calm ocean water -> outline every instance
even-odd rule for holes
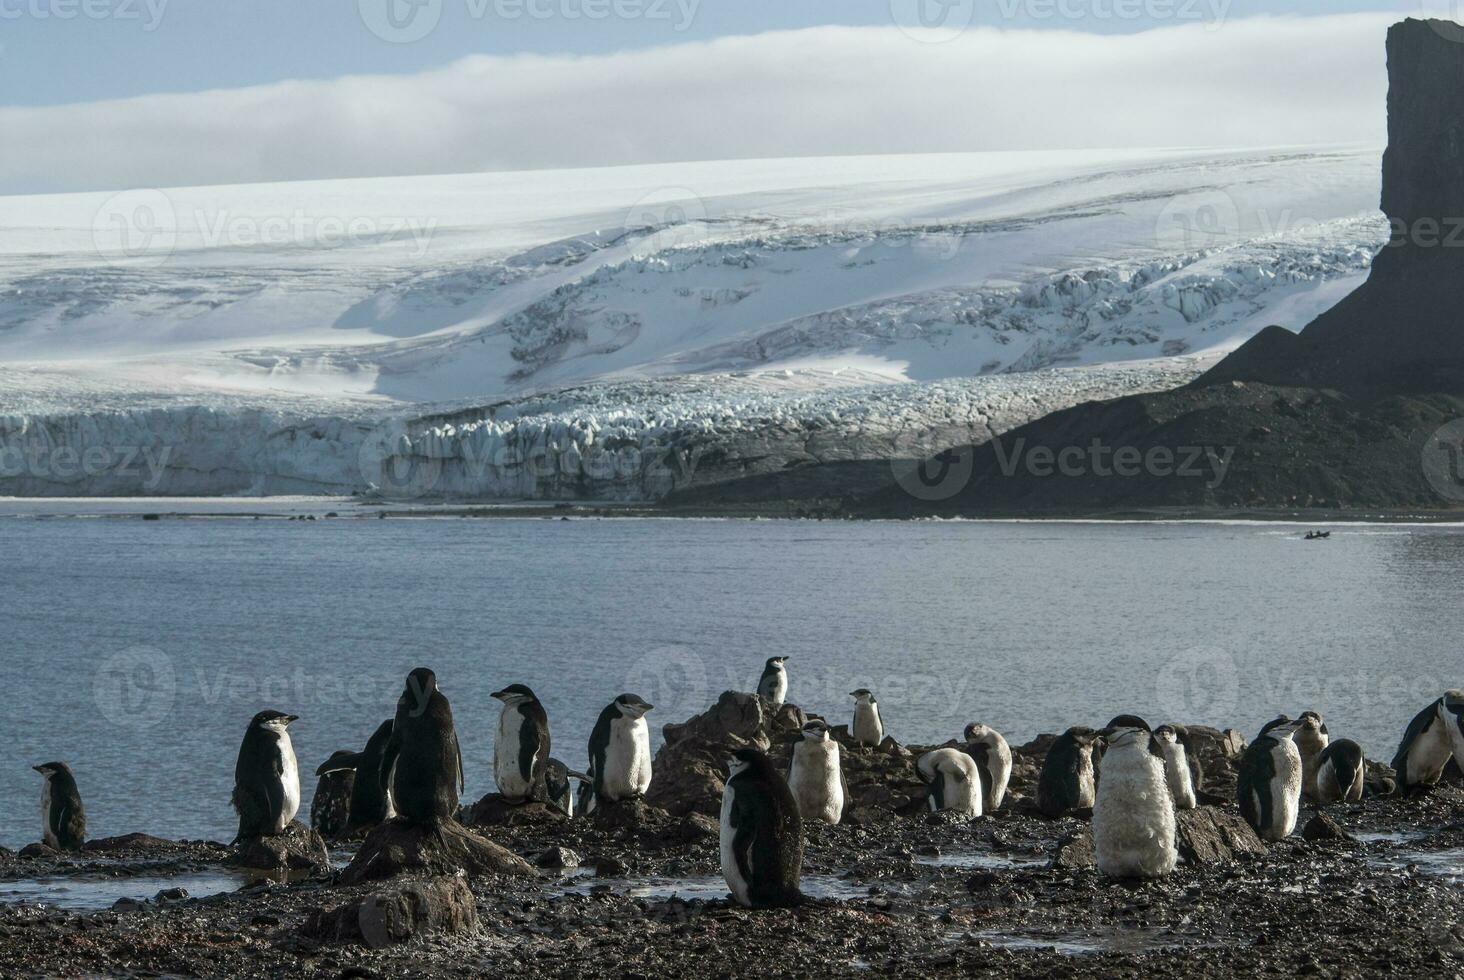
[[[298,714],[294,741],[305,772],[338,748],[357,749],[392,709],[407,669],[433,666],[455,710],[471,799],[490,790],[496,688],[515,681],[532,686],[549,708],[557,756],[579,767],[596,712],[616,694],[633,690],[655,703],[651,728],[686,719],[728,687],[751,691],[767,655],[790,655],[790,701],[846,722],[856,686],[877,692],[890,733],[904,741],[942,741],[979,718],[1018,742],[1077,723],[1098,726],[1119,712],[1254,731],[1276,713],[1321,709],[1334,735],[1358,738],[1372,756],[1388,759],[1411,714],[1448,687],[1462,685],[1464,529],[1453,527],[1342,527],[1328,543],[1303,543],[1298,526],[1177,524],[841,523],[641,520],[245,520],[38,519],[13,503],[0,516],[0,593],[7,695],[0,723],[0,843],[13,847],[38,838],[39,761],[67,760],[76,772],[95,837],[140,830],[170,837],[232,837],[230,794],[236,749],[250,716],[268,706]]]

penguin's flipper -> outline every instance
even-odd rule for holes
[[[395,765],[401,750],[401,737],[395,726],[383,749],[378,774],[380,787],[385,797],[389,798]]]
[[[739,873],[746,884],[749,896],[754,892],[754,881],[750,856],[756,837],[756,815],[739,794],[735,800],[728,818],[734,831],[732,843],[732,851]]]
[[[449,750],[454,758],[457,781],[457,787],[459,794],[465,791],[465,783],[461,752],[455,730],[451,730],[449,734]]]

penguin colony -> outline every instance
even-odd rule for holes
[[[1049,819],[1091,809],[1096,867],[1114,878],[1153,878],[1169,874],[1177,866],[1177,811],[1196,808],[1202,796],[1200,764],[1184,726],[1169,724],[1154,729],[1135,715],[1120,715],[1101,730],[1074,726],[1052,740],[1039,775],[1035,805]],[[824,720],[811,716],[793,746],[787,776],[759,749],[743,748],[728,758],[721,813],[720,850],[724,876],[734,900],[747,907],[762,908],[798,905],[804,819],[839,824],[848,798],[839,745]],[[455,819],[464,782],[461,756],[450,705],[431,670],[419,667],[408,674],[393,717],[380,723],[361,752],[337,751],[315,771],[320,782],[312,808],[312,824],[327,836],[353,834],[391,820],[430,826]],[[587,772],[577,772],[552,756],[548,712],[531,689],[514,683],[491,695],[503,704],[494,742],[494,776],[506,803],[547,802],[570,815],[645,795],[652,778],[647,702],[635,694],[620,694],[601,711],[589,740]],[[1243,817],[1263,840],[1279,841],[1294,833],[1303,799],[1317,805],[1362,799],[1366,763],[1360,745],[1348,739],[1333,740],[1320,714],[1309,710],[1294,720],[1284,714],[1264,726],[1239,759],[1236,802]],[[288,729],[299,717],[266,709],[252,717],[239,748],[232,801],[239,823],[235,841],[283,834],[300,807],[299,769]],[[931,810],[975,819],[1002,808],[1013,765],[1007,740],[991,727],[975,722],[964,729],[963,739],[922,754],[915,762]],[[1437,784],[1451,759],[1464,760],[1464,690],[1451,690],[1418,713],[1409,724],[1392,762],[1399,792]],[[42,777],[42,840],[56,851],[78,851],[86,841],[86,818],[76,780],[66,763],[52,762],[33,767]],[[874,693],[862,687],[850,693],[855,702],[849,731],[858,752],[884,745],[886,728]],[[758,695],[776,709],[788,693],[787,657],[768,658],[757,686]]]

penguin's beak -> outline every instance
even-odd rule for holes
[[[291,715],[286,715],[284,719],[285,724],[288,725],[298,720],[299,720],[299,716]]]
[[[32,766],[33,770],[44,775],[46,771],[45,767],[37,765],[39,766]]]
[[[491,698],[503,701],[506,699],[506,693],[503,691],[498,691],[490,694]]]

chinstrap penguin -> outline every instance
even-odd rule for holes
[[[546,798],[545,772],[550,758],[551,739],[547,714],[540,701],[528,687],[514,683],[490,695],[503,703],[494,746],[494,774],[498,792],[508,802],[517,803]]]
[[[1008,743],[1000,733],[985,724],[975,723],[966,726],[964,731],[965,751],[975,760],[981,777],[983,796],[983,813],[990,814],[999,809],[1003,803],[1009,782],[1012,768],[1012,754]]]
[[[64,762],[48,762],[32,768],[43,777],[40,805],[43,842],[56,851],[78,851],[86,841],[86,817],[76,782],[70,769]]]
[[[652,776],[648,726],[644,716],[654,707],[635,694],[622,694],[602,710],[592,731],[588,747],[590,781],[594,790],[585,800],[585,812],[592,810],[598,803],[611,802],[643,796],[649,787]]]
[[[590,778],[585,774],[571,770],[560,759],[550,758],[545,770],[545,786],[548,802],[560,810],[566,815],[572,817],[576,814],[576,792],[574,782],[578,781],[583,785],[588,784]]]
[[[788,681],[785,663],[788,658],[783,655],[767,659],[757,687],[757,695],[778,707],[785,703],[788,687]]]
[[[917,773],[927,785],[927,801],[931,812],[951,811],[969,819],[983,816],[983,788],[980,771],[975,760],[964,751],[954,748],[941,748],[926,753],[919,757],[916,764]]]
[[[1301,756],[1303,765],[1303,780],[1302,787],[1303,795],[1310,799],[1316,799],[1314,790],[1319,762],[1319,757],[1330,741],[1329,731],[1321,715],[1314,711],[1305,711],[1299,716],[1293,739]]]
[[[1153,740],[1164,754],[1166,777],[1175,808],[1179,810],[1188,810],[1196,808],[1200,785],[1199,764],[1191,746],[1187,729],[1180,725],[1165,724],[1154,730]]]
[[[333,838],[344,834],[349,827],[351,799],[356,776],[355,765],[361,754],[339,749],[317,770],[318,782],[312,800],[310,812],[312,829],[326,838]]]
[[[300,800],[298,764],[287,727],[299,717],[272,710],[264,710],[255,715],[248,726],[237,758],[233,804],[240,820],[236,841],[253,837],[279,835],[288,827],[298,811]]]
[[[1095,788],[1093,751],[1096,734],[1091,728],[1079,726],[1069,729],[1057,738],[1050,747],[1040,772],[1037,789],[1037,804],[1040,812],[1053,819],[1063,816],[1074,810],[1092,808],[1095,800]]]
[[[1400,790],[1437,785],[1451,757],[1457,757],[1464,768],[1464,716],[1464,691],[1452,690],[1425,708],[1410,722],[1392,762]]]
[[[872,692],[867,689],[861,688],[849,693],[855,700],[854,715],[850,733],[857,742],[866,746],[877,746],[882,743],[884,736],[884,728],[878,704]]]
[[[1264,727],[1242,756],[1238,767],[1237,800],[1242,815],[1261,838],[1270,841],[1282,841],[1294,831],[1299,811],[1303,769],[1300,753],[1291,736],[1302,722],[1282,716]]]
[[[383,758],[392,733],[394,722],[386,719],[373,733],[362,752],[349,755],[337,753],[315,770],[317,775],[323,777],[333,772],[350,771],[354,773],[351,788],[348,822],[343,834],[351,834],[359,830],[370,829],[396,816],[391,803],[387,777],[382,770]]]
[[[803,726],[800,738],[793,747],[788,779],[789,787],[805,820],[818,820],[831,825],[840,823],[847,796],[847,787],[841,764],[841,751],[838,742],[831,738],[826,723],[815,718]]]
[[[390,789],[390,797],[398,816],[413,824],[433,826],[455,818],[463,782],[461,755],[449,701],[439,690],[435,674],[427,668],[417,668],[410,672],[398,704],[391,735],[383,754],[382,772]]]
[[[1366,770],[1364,754],[1360,744],[1350,739],[1332,740],[1319,754],[1311,792],[1312,798],[1319,803],[1357,802],[1362,799],[1365,784]]]
[[[752,908],[788,907],[800,904],[803,898],[799,888],[803,843],[801,814],[791,791],[766,755],[754,749],[741,749],[728,762],[729,775],[724,787],[720,826],[720,854],[724,878],[737,904]]]
[[[1125,726],[1106,729],[1102,734],[1106,744],[1093,814],[1093,832],[1096,866],[1101,873],[1118,878],[1152,878],[1170,874],[1177,864],[1175,809],[1168,776],[1166,755],[1159,741],[1145,727]]]

